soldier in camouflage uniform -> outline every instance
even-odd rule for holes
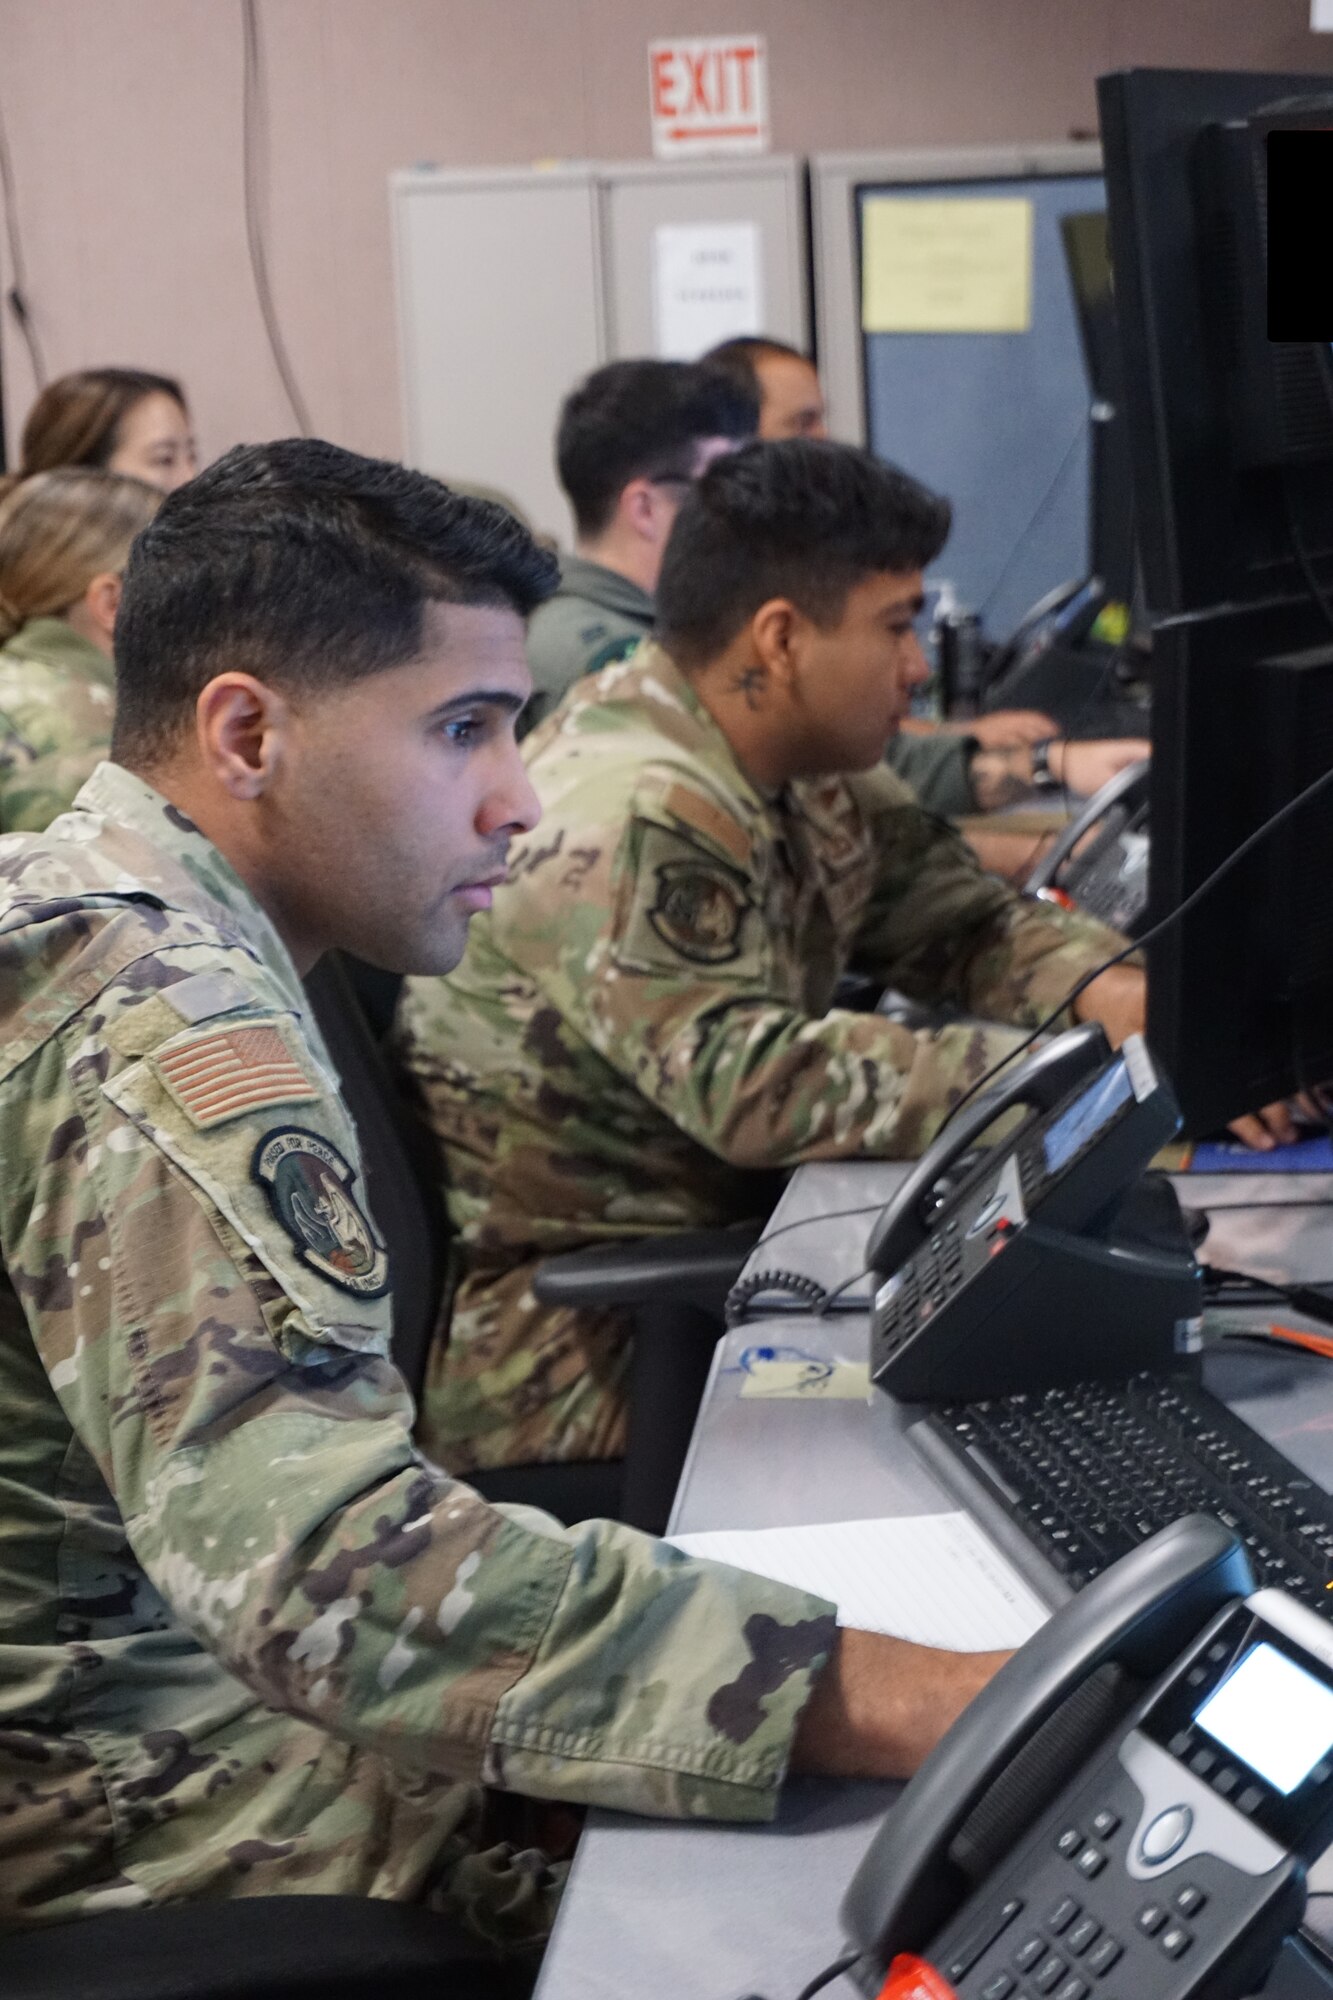
[[[658,588],[663,640],[577,687],[524,747],[543,822],[514,848],[509,877],[451,977],[408,981],[400,1017],[400,1043],[446,1157],[449,1207],[462,1238],[462,1271],[446,1333],[431,1354],[418,1435],[451,1469],[617,1454],[624,1444],[625,1315],[539,1305],[530,1286],[540,1258],[586,1244],[727,1223],[772,1205],[766,1170],[855,1155],[913,1157],[930,1140],[953,1101],[1123,940],[1092,919],[1017,899],[879,761],[924,665],[912,628],[924,567],[945,540],[948,509],[909,480],[850,447],[794,440],[749,447],[714,464],[682,507]],[[928,1002],[953,1001],[1004,1026],[957,1025],[917,1034],[882,1017],[830,1010],[838,978],[851,965]],[[1123,1032],[1142,1024],[1143,975],[1128,969],[1100,980],[1085,1004]]]
[[[500,509],[455,498],[420,476],[306,442],[236,451],[171,500],[132,558],[121,622],[116,753],[45,836],[0,840],[0,1528],[0,1924],[13,1926],[195,1897],[348,1892],[429,1903],[514,1946],[547,1930],[560,1871],[504,1840],[491,1789],[687,1816],[765,1817],[793,1750],[813,1768],[909,1769],[995,1665],[835,1630],[829,1604],[598,1522],[568,1531],[538,1513],[489,1507],[413,1447],[411,1402],[389,1358],[392,1272],[363,1197],[358,1146],[297,976],[337,927],[346,946],[438,966],[455,960],[482,869],[536,810],[513,749],[512,720],[528,691],[520,611],[550,583],[549,563]],[[848,1722],[845,1689],[863,1674],[886,1690],[871,1728]]]
[[[153,517],[161,496],[143,482],[90,468],[60,468],[17,481],[0,503],[0,737],[0,831],[39,830],[66,808],[109,746],[115,709],[111,644],[120,579],[134,537]]]

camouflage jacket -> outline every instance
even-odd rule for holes
[[[111,660],[58,616],[30,620],[0,650],[0,832],[39,831],[69,807],[77,791],[109,749],[114,711],[114,668]]]
[[[510,1455],[594,1456],[617,1446],[623,1322],[538,1308],[527,1287],[536,1257],[596,1240],[715,1225],[763,1211],[770,1193],[753,1171],[851,1155],[914,1156],[929,1141],[955,1098],[1019,1040],[1012,1028],[957,1025],[917,1034],[881,1016],[829,1010],[840,975],[853,965],[923,1001],[957,1000],[973,1014],[1030,1027],[1121,940],[1096,921],[1023,900],[981,869],[954,831],[922,810],[889,770],[796,785],[768,798],[745,777],[719,729],[663,651],[655,643],[575,689],[524,748],[545,817],[512,851],[510,874],[453,975],[408,982],[400,1016],[400,1048],[445,1151],[451,1211],[463,1238],[465,1270],[448,1334],[428,1375],[421,1436],[451,1466],[505,1462]]]
[[[0,1921],[11,1925],[162,1900],[286,1890],[438,1899],[488,1928],[537,1931],[551,1914],[532,1858],[478,1854],[489,1825],[483,1787],[672,1814],[758,1819],[770,1813],[800,1708],[832,1641],[831,1606],[601,1522],[566,1531],[540,1513],[492,1508],[421,1456],[411,1442],[412,1404],[389,1359],[390,1272],[360,1195],[358,1148],[289,958],[268,921],[221,856],[176,809],[123,769],[104,764],[46,836],[0,842],[0,1698]]]

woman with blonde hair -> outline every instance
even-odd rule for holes
[[[70,465],[95,467],[140,478],[168,493],[187,481],[199,469],[189,413],[181,385],[173,378],[138,369],[107,367],[70,372],[47,385],[29,411],[22,433],[20,470],[23,475]]]
[[[123,571],[134,537],[150,522],[162,500],[161,492],[139,480],[89,468],[67,467],[0,484],[0,832],[41,830],[66,807],[109,747],[114,710],[112,640]]]

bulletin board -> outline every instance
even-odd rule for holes
[[[959,599],[982,614],[988,635],[1002,638],[1045,591],[1089,570],[1089,391],[1060,230],[1061,216],[1104,206],[1104,183],[1098,173],[992,179],[862,183],[854,187],[866,440],[876,453],[901,465],[954,502],[954,531],[931,575],[952,582]],[[930,274],[913,261],[909,218],[886,212],[884,202],[998,204],[993,217],[969,211],[979,225],[970,271],[966,229],[957,228],[958,285],[930,287]],[[866,330],[866,304],[874,327],[894,321],[896,330]]]

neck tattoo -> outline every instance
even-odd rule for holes
[[[741,695],[752,712],[757,712],[761,706],[765,677],[764,669],[756,664],[738,670],[731,684],[731,692]]]

